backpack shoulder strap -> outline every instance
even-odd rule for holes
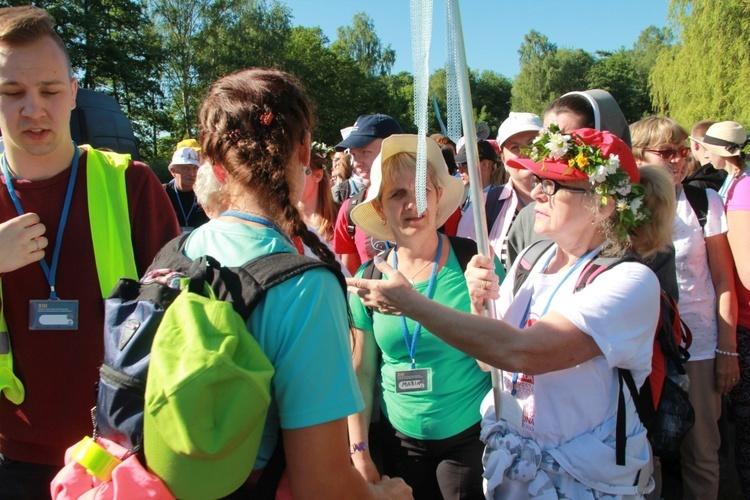
[[[289,279],[312,269],[321,268],[327,269],[334,274],[339,282],[342,292],[346,296],[346,284],[345,279],[339,268],[332,266],[317,259],[293,253],[279,252],[259,256],[239,268],[222,268],[222,278],[229,292],[240,293],[242,297],[240,301],[232,300],[236,311],[246,319],[261,299],[267,290]]]
[[[548,240],[540,240],[533,243],[523,251],[519,257],[519,261],[514,278],[514,295],[517,294],[524,282],[525,282],[534,266],[539,259],[554,243],[552,240]]]
[[[492,230],[493,225],[500,214],[504,205],[508,198],[502,199],[499,198],[503,190],[503,186],[493,186],[488,192],[485,204],[485,209],[487,228],[488,232]]]
[[[580,275],[575,287],[575,292],[578,292],[587,286],[603,272],[623,262],[631,262],[637,260],[635,256],[630,253],[621,257],[596,257],[587,263]]]
[[[478,248],[476,242],[472,239],[455,236],[448,236],[449,242],[456,256],[462,270],[465,271],[471,258],[478,253]]]
[[[347,231],[351,238],[354,239],[356,225],[354,223],[351,218],[351,214],[355,206],[364,201],[367,191],[368,190],[364,189],[349,197],[349,204],[346,211]]]
[[[683,184],[683,188],[687,199],[690,205],[698,218],[701,228],[705,226],[707,220],[708,204],[708,197],[705,189],[695,186],[687,184]]]

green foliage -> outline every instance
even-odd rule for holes
[[[520,62],[520,71],[513,84],[511,102],[512,111],[531,112],[541,115],[549,103],[566,92],[583,89],[587,75],[594,63],[594,57],[582,50],[560,49],[539,32],[533,30],[525,36],[523,44],[519,50]]]
[[[338,38],[332,46],[332,50],[340,56],[355,61],[364,72],[372,76],[384,76],[389,74],[395,61],[396,54],[390,45],[384,47],[375,31],[373,20],[365,12],[359,12],[353,17],[351,26],[343,26],[338,28],[337,33]]]
[[[598,60],[589,73],[586,80],[586,89],[598,88],[608,91],[618,103],[627,121],[631,123],[640,119],[644,116],[652,114],[646,80],[642,78],[637,66],[633,51],[622,49],[606,57]]]
[[[750,123],[750,51],[750,4],[745,0],[672,0],[670,4],[670,20],[680,34],[680,42],[669,50],[660,53],[650,78],[654,108],[660,114],[667,114],[689,128],[692,123],[703,119],[732,120],[744,123]]]

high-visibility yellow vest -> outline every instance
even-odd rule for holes
[[[87,193],[89,213],[89,221],[94,249],[95,261],[102,297],[107,297],[121,277],[138,279],[137,271],[132,243],[125,174],[130,162],[130,155],[99,151],[85,145],[80,147],[87,150]],[[2,283],[0,278],[0,390],[8,400],[16,404],[21,404],[26,396],[22,382],[13,374],[13,364],[9,330],[2,309]]]

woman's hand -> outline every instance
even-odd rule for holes
[[[472,313],[477,314],[483,314],[485,306],[485,299],[497,299],[499,296],[499,279],[494,270],[494,259],[477,254],[471,259],[464,274],[472,304]]]
[[[739,383],[740,374],[738,357],[724,355],[717,353],[715,360],[715,368],[716,390],[723,394],[729,393],[733,387]]]
[[[352,462],[355,468],[362,476],[366,482],[376,484],[380,483],[381,480],[380,475],[370,455],[368,450],[361,452],[355,452],[352,456]]]
[[[394,269],[380,257],[376,256],[373,261],[377,269],[387,276],[389,280],[370,280],[359,278],[346,278],[348,290],[359,297],[364,305],[384,314],[397,315],[407,315],[408,309],[413,300],[423,296],[414,289],[412,284],[398,271]]]

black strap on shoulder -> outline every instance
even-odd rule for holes
[[[555,242],[546,239],[537,241],[533,243],[523,251],[519,257],[519,262],[515,272],[514,281],[514,295],[517,294],[521,287],[528,277],[535,264],[541,257]]]
[[[580,275],[575,287],[575,292],[578,292],[587,286],[603,272],[623,262],[631,262],[638,261],[634,254],[629,253],[621,257],[597,257],[586,264]]]
[[[705,226],[707,220],[708,206],[708,197],[705,189],[687,184],[683,184],[683,188],[687,199],[690,205],[698,218],[701,228]]]
[[[500,195],[503,190],[503,186],[493,186],[488,192],[485,204],[485,209],[487,228],[488,232],[492,230],[494,223],[500,214],[505,203],[508,198],[500,199]]]
[[[362,189],[362,190],[353,195],[349,199],[349,205],[346,212],[347,231],[352,240],[354,239],[355,231],[356,226],[352,220],[351,213],[356,205],[364,201],[365,197],[366,197],[367,189]]]

